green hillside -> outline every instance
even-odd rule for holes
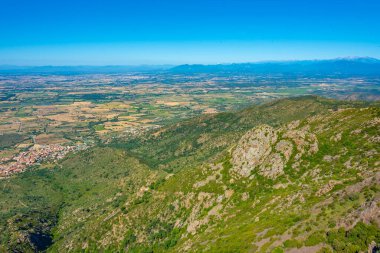
[[[310,96],[276,101],[239,111],[199,117],[166,127],[133,139],[119,139],[67,157],[54,168],[37,168],[0,181],[0,252],[32,252],[45,249],[49,252],[358,252],[380,247],[380,185],[380,110],[377,105],[358,102],[335,101]]]

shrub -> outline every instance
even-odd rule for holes
[[[298,241],[294,239],[288,239],[290,240],[286,240],[283,244],[284,247],[287,248],[300,248],[302,246],[301,242]]]
[[[379,242],[380,240],[380,229],[375,225],[371,224],[367,225],[361,222],[360,222],[355,225],[355,227],[348,231],[346,231],[342,228],[328,232],[327,235],[327,240],[334,250],[338,252],[353,252],[366,251],[368,246],[372,241]]]
[[[305,246],[313,246],[325,241],[326,239],[325,234],[321,232],[315,232],[308,237],[305,242]]]
[[[284,251],[282,248],[278,247],[274,249],[273,248],[272,253],[283,253]]]

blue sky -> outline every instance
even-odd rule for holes
[[[376,0],[224,0],[123,0],[94,0],[90,1],[78,0],[32,0],[0,0],[0,64],[23,65],[116,65],[208,63],[244,62],[270,60],[284,60],[330,58],[349,56],[368,56],[380,58],[380,1]]]

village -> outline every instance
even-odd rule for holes
[[[297,77],[270,75],[255,75],[191,74],[135,73],[133,74],[92,74],[70,75],[0,75],[0,177],[6,177],[25,170],[30,167],[46,161],[55,161],[63,158],[67,153],[81,149],[82,145],[99,142],[108,143],[120,137],[134,137],[155,129],[197,116],[240,109],[250,105],[284,97],[311,94],[340,98],[377,100],[379,92],[370,92],[378,89],[380,78],[366,77],[355,78],[302,76]]]
[[[46,145],[36,145],[32,146],[29,150],[21,152],[12,158],[2,158],[0,161],[0,178],[8,177],[13,174],[25,171],[28,168],[34,165],[37,165],[45,161],[55,162],[63,158],[70,152],[75,152],[86,149],[87,145],[83,144],[72,146],[64,146],[57,144],[50,144]]]

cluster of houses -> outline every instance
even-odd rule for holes
[[[21,152],[11,160],[0,162],[0,177],[5,177],[15,173],[22,172],[30,166],[35,165],[47,160],[55,162],[56,161],[63,158],[68,153],[72,151],[76,151],[85,149],[86,147],[85,145],[69,146],[64,146],[57,144],[51,144],[47,145],[35,145],[27,151]]]
[[[124,133],[131,136],[137,136],[150,130],[157,129],[161,127],[158,125],[139,125],[141,126],[137,126],[125,128]]]

